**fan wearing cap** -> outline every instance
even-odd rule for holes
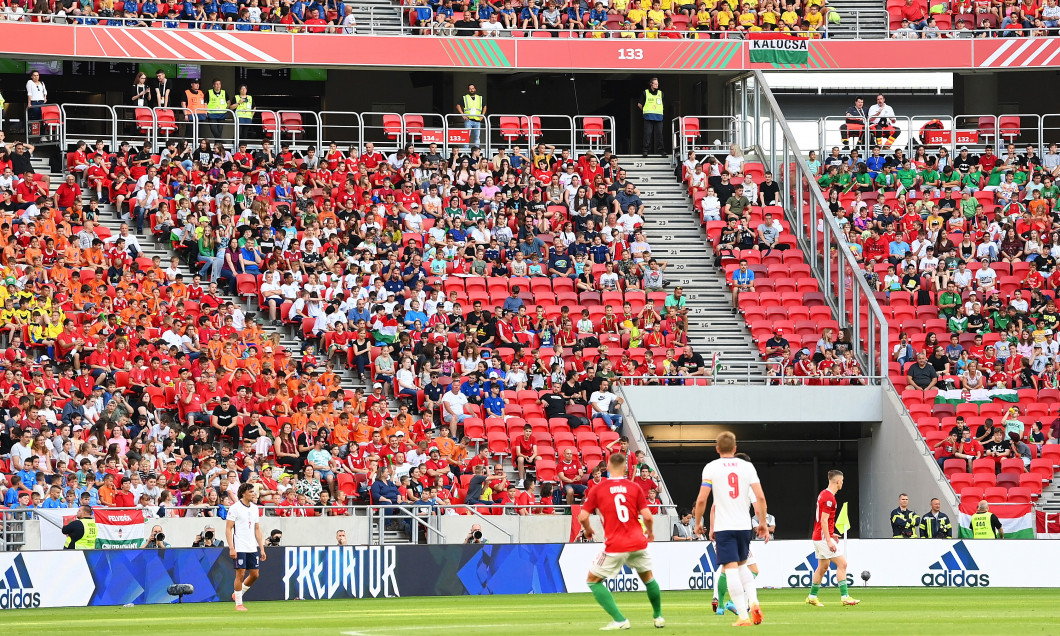
[[[771,359],[783,357],[786,351],[790,346],[789,341],[783,337],[783,329],[779,327],[774,329],[774,335],[766,341],[764,355],[766,359]]]

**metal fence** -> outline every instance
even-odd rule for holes
[[[57,124],[41,131],[41,136],[50,135],[63,151],[78,141],[104,140],[112,150],[125,140],[138,147],[146,142],[153,150],[170,137],[188,140],[195,148],[203,138],[235,149],[241,142],[262,136],[277,143],[288,143],[297,148],[315,147],[321,154],[331,142],[344,149],[372,143],[377,150],[391,152],[411,143],[423,147],[433,143],[446,156],[454,150],[467,150],[472,144],[481,147],[486,157],[491,157],[502,149],[509,150],[520,145],[528,149],[539,143],[570,150],[574,157],[590,150],[597,152],[613,147],[617,127],[613,117],[520,114],[487,116],[478,128],[471,127],[460,114],[337,111],[253,110],[250,122],[240,123],[233,111],[226,111],[214,120],[204,111],[194,112],[181,108],[145,108],[76,103],[54,105]]]

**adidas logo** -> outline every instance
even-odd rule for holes
[[[941,556],[939,560],[928,566],[930,571],[922,575],[921,581],[924,586],[935,587],[985,587],[990,585],[989,574],[980,573],[978,565],[970,553],[964,541],[959,541]]]
[[[705,590],[714,588],[716,574],[719,568],[718,560],[714,546],[710,544],[701,556],[692,571],[693,573],[688,582],[690,590]]]
[[[610,591],[614,592],[635,591],[640,591],[641,580],[638,575],[628,565],[624,565],[617,575],[611,578],[606,580],[605,583]]]
[[[14,558],[10,567],[6,571],[2,580],[0,578],[0,609],[12,609],[35,608],[40,606],[40,593],[33,591],[34,586],[22,554],[18,554]]]
[[[807,555],[803,561],[794,568],[794,572],[788,577],[787,582],[788,586],[794,588],[808,588],[812,586],[812,582],[813,574],[817,569],[819,562],[815,554],[811,552]],[[837,586],[838,582],[836,576],[837,567],[835,563],[831,562],[828,570],[822,580],[821,585],[825,587],[830,586]],[[853,576],[848,573],[846,580],[848,585],[853,584]]]

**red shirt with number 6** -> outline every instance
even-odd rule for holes
[[[649,507],[644,492],[630,480],[623,478],[608,478],[587,493],[582,509],[590,513],[598,512],[602,518],[605,536],[605,553],[612,554],[632,552],[643,550],[647,547],[647,538],[640,524],[639,512]]]

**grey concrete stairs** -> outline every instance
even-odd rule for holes
[[[881,0],[829,0],[829,11],[837,11],[841,18],[840,24],[828,24],[827,31],[829,38],[838,39],[879,39],[888,37],[889,22],[884,4]]]
[[[401,33],[402,21],[400,5],[392,0],[359,0],[347,4],[347,9],[355,16],[357,23],[357,32],[361,34],[384,35],[397,35]]]
[[[718,376],[720,382],[744,383],[749,375],[753,378],[764,376],[765,367],[760,362],[758,351],[742,318],[732,309],[731,296],[722,272],[712,264],[713,254],[707,242],[706,234],[692,207],[684,186],[675,178],[669,158],[627,156],[621,158],[621,165],[626,169],[629,180],[636,184],[645,203],[645,232],[655,258],[667,261],[666,280],[683,287],[688,297],[690,343],[708,362],[716,351],[719,355],[720,370]]]
[[[1048,512],[1060,512],[1060,475],[1054,477],[1051,483],[1045,486],[1041,495],[1037,503],[1039,508]]]

